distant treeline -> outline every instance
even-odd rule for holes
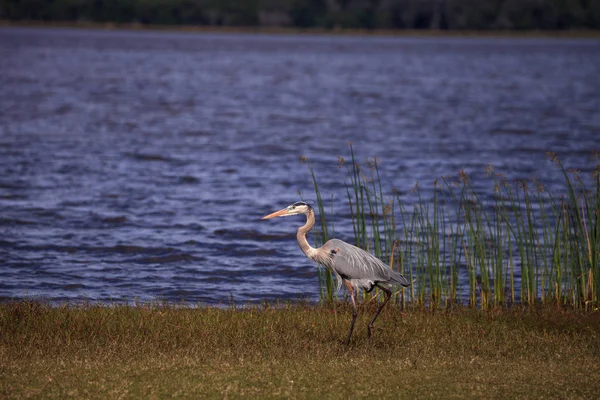
[[[0,0],[0,19],[8,20],[134,23],[160,25],[245,26],[265,26],[333,29],[338,28],[363,29],[520,30],[600,29],[600,0]]]

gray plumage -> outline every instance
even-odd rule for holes
[[[349,292],[353,308],[353,316],[347,340],[349,344],[357,315],[357,309],[355,299],[355,292],[360,289],[370,292],[376,286],[386,293],[385,299],[379,307],[375,315],[368,326],[368,333],[371,338],[373,324],[379,314],[391,297],[391,285],[395,283],[408,287],[411,283],[401,274],[393,270],[372,254],[352,245],[337,239],[328,240],[321,248],[313,248],[306,239],[306,235],[314,225],[315,221],[314,212],[311,206],[304,202],[297,202],[287,207],[264,217],[262,219],[303,214],[307,217],[306,224],[298,228],[297,235],[298,244],[307,257],[331,270],[336,277],[338,291],[344,283]]]
[[[372,254],[352,245],[338,239],[331,239],[324,244],[320,249],[325,251],[326,257],[320,257],[315,260],[331,270],[336,276],[339,290],[342,284],[342,280],[348,280],[355,288],[370,291],[377,284],[384,284],[388,285],[394,283],[400,284],[404,286],[409,286],[409,281],[402,275],[392,269]]]

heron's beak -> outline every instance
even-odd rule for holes
[[[283,216],[288,215],[288,209],[286,208],[280,210],[265,216],[260,219],[268,219]]]

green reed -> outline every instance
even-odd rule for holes
[[[308,166],[312,179],[314,185],[315,195],[317,199],[317,205],[319,213],[319,220],[320,230],[316,230],[316,241],[317,245],[321,245],[329,240],[329,225],[327,221],[323,200],[320,192],[312,165],[309,162]],[[333,302],[336,298],[336,285],[335,280],[331,271],[319,265],[319,271],[318,275],[320,291],[320,301]],[[305,157],[301,159],[305,162]]]
[[[587,190],[579,172],[566,170],[555,154],[549,154],[550,160],[563,172],[565,192],[556,196],[548,193],[539,181],[511,181],[490,166],[484,170],[493,187],[490,192],[475,190],[468,175],[462,169],[456,177],[443,177],[435,181],[430,192],[417,183],[409,194],[403,195],[393,188],[388,196],[382,184],[379,172],[379,161],[376,157],[359,164],[353,149],[350,145],[350,162],[339,156],[338,165],[346,168],[346,191],[354,238],[354,244],[374,254],[406,276],[413,284],[394,293],[397,303],[435,308],[446,307],[465,301],[472,307],[486,308],[519,302],[524,304],[549,303],[597,309],[600,286],[600,164],[592,175],[592,190]],[[313,169],[309,166],[316,193],[322,231],[318,241],[324,242],[329,238],[323,202]],[[335,283],[330,273],[324,268],[320,275],[321,298],[333,301],[335,296]],[[371,295],[365,294],[365,300],[370,300]]]

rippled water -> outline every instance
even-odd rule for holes
[[[347,142],[352,142],[359,157],[379,156],[384,187],[400,189],[406,202],[415,201],[408,190],[418,181],[427,188],[437,176],[454,174],[461,168],[477,173],[490,163],[511,178],[538,177],[551,186],[561,180],[545,159],[548,149],[557,152],[568,166],[590,169],[590,149],[600,147],[600,42],[591,40],[523,39],[398,38],[205,34],[2,28],[0,36],[0,298],[40,297],[53,300],[129,301],[161,298],[205,303],[238,302],[318,297],[317,269],[297,248],[294,229],[304,222],[300,217],[260,222],[260,217],[297,200],[299,190],[306,198],[313,195],[307,167],[298,162],[300,154],[312,159],[324,196],[334,201],[337,237],[351,241],[352,232],[347,223],[343,170],[336,168],[336,155],[348,156]]]

